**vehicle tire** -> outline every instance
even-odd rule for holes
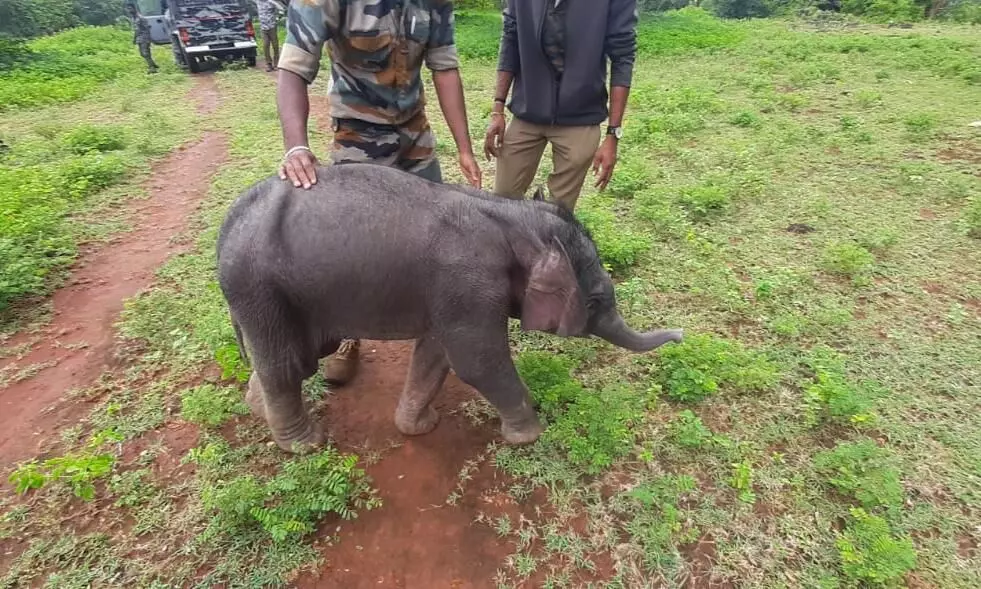
[[[188,68],[191,74],[196,74],[201,72],[201,62],[199,61],[200,57],[189,55],[185,53],[185,59],[188,65]]]
[[[246,52],[245,55],[245,60],[249,68],[250,67],[256,67],[257,59],[257,50],[253,49]]]

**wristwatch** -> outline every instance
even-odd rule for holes
[[[607,131],[607,135],[613,135],[617,140],[621,139],[623,134],[623,130],[621,126],[608,126]]]

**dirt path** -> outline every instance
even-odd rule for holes
[[[218,133],[208,132],[198,142],[180,148],[155,166],[147,183],[149,199],[130,201],[127,212],[134,229],[118,236],[110,243],[82,254],[73,269],[70,284],[53,295],[54,320],[38,334],[17,334],[7,345],[32,344],[29,352],[21,358],[7,361],[13,367],[36,367],[36,374],[0,390],[0,463],[9,468],[16,462],[34,456],[46,439],[54,437],[64,423],[76,421],[83,406],[51,408],[60,403],[71,390],[89,385],[113,362],[114,324],[123,308],[123,302],[151,284],[156,270],[171,255],[184,248],[170,241],[185,229],[194,210],[207,194],[212,176],[225,160],[227,152],[226,138]],[[196,102],[200,115],[207,115],[221,104],[214,78],[201,75],[188,99]]]
[[[383,459],[366,468],[384,503],[380,509],[362,513],[357,520],[340,524],[340,543],[325,550],[328,566],[317,576],[303,577],[297,587],[308,589],[388,587],[403,588],[492,588],[495,571],[510,552],[510,544],[498,538],[488,526],[474,521],[478,511],[489,509],[502,481],[494,481],[494,470],[484,463],[472,480],[466,482],[462,499],[454,507],[445,503],[460,481],[459,474],[468,461],[480,457],[489,442],[498,438],[497,421],[474,427],[462,414],[450,414],[476,393],[451,375],[436,402],[442,420],[432,433],[418,437],[405,437],[397,431],[392,418],[407,370],[412,344],[402,342],[363,342],[361,371],[353,383],[337,392],[328,405],[327,430],[340,449],[368,456],[377,451]],[[325,535],[334,534],[333,526]]]

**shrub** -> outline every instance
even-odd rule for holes
[[[699,417],[689,410],[683,410],[677,417],[670,427],[671,436],[673,441],[680,446],[687,448],[701,448],[712,439],[712,432],[707,428]]]
[[[86,154],[92,152],[103,152],[119,150],[125,148],[125,142],[122,136],[122,131],[118,128],[89,125],[82,125],[65,135],[63,141],[67,147],[77,154]]]
[[[872,439],[858,442],[841,442],[833,449],[819,453],[814,458],[814,465],[818,473],[827,478],[827,482],[841,492],[857,500],[864,509],[871,511],[880,507],[889,510],[894,510],[903,507],[904,493],[898,469],[893,465],[891,452],[879,447]]]
[[[905,575],[916,567],[917,557],[912,541],[909,537],[893,537],[888,524],[883,518],[869,514],[861,508],[850,509],[851,518],[844,532],[839,535],[836,543],[845,575],[855,583],[866,583],[870,585],[887,586],[898,585]]]
[[[329,448],[321,452],[285,462],[280,473],[265,482],[255,475],[241,475],[227,482],[220,481],[203,488],[202,501],[205,508],[214,514],[206,534],[224,534],[233,536],[257,532],[267,536],[275,543],[292,541],[313,531],[316,523],[328,513],[335,513],[345,520],[356,516],[356,509],[372,509],[381,503],[370,490],[369,481],[363,471],[357,467],[357,456],[339,454],[335,449]]]
[[[685,342],[664,348],[660,352],[662,365],[657,374],[658,380],[665,388],[669,397],[679,401],[699,401],[716,393],[723,386],[735,392],[761,392],[775,385],[779,379],[779,370],[762,355],[745,350],[739,343],[725,340],[709,335],[686,336]]]
[[[737,126],[749,128],[758,128],[761,124],[761,120],[756,114],[747,111],[743,111],[736,114],[729,120],[730,124]]]
[[[865,387],[860,387],[851,383],[845,374],[843,362],[838,354],[826,346],[814,348],[806,362],[814,372],[814,381],[804,387],[807,406],[808,420],[813,424],[823,420],[838,423],[857,425],[867,424],[875,420],[872,411],[873,398],[871,392]]]
[[[891,21],[917,21],[923,18],[923,9],[915,4],[913,0],[841,0],[841,7],[842,12],[866,17],[871,20],[882,22]]]
[[[848,242],[842,243],[832,243],[825,247],[823,255],[823,266],[825,270],[831,273],[848,277],[854,279],[859,279],[867,277],[874,270],[875,258],[872,253],[860,245]]]
[[[221,425],[235,415],[246,415],[250,411],[243,399],[241,391],[232,387],[217,387],[211,384],[207,384],[187,390],[181,394],[182,418],[190,422],[205,426],[216,427]]]
[[[648,172],[648,162],[640,159],[628,158],[623,158],[616,168],[608,186],[606,190],[611,196],[619,198],[632,198],[636,192],[643,190],[650,182],[650,176]]]
[[[9,475],[9,480],[15,487],[16,492],[23,494],[30,490],[39,489],[53,482],[67,483],[74,495],[86,501],[92,501],[95,496],[94,482],[110,474],[115,464],[115,455],[98,451],[105,443],[122,441],[122,437],[109,429],[93,436],[83,450],[58,457],[48,459],[40,463],[33,460],[19,466]]]
[[[614,213],[605,209],[597,208],[595,204],[583,202],[584,206],[577,207],[576,215],[588,231],[596,245],[601,259],[605,266],[614,274],[622,273],[639,262],[641,256],[649,250],[652,244],[652,240],[648,235],[635,232],[625,228],[619,221]]]
[[[578,394],[546,431],[543,438],[546,443],[555,443],[564,449],[570,462],[583,468],[587,474],[597,474],[610,465],[617,459],[628,454],[634,445],[636,427],[644,418],[646,409],[655,396],[650,392],[640,392],[628,386],[620,385],[605,388],[601,391],[592,391],[581,388],[574,388],[560,385],[561,390]]]
[[[599,391],[586,389],[569,374],[572,366],[568,360],[543,352],[525,352],[518,357],[516,363],[519,374],[529,389],[539,408],[551,423],[542,438],[542,443],[555,446],[565,453],[571,463],[582,468],[589,474],[598,473],[631,450],[635,439],[635,425],[644,417],[647,406],[654,399],[652,391],[640,392],[628,386],[612,386]]]
[[[699,185],[688,187],[681,190],[678,201],[688,213],[692,217],[697,220],[705,219],[712,214],[726,209],[731,205],[732,199],[730,192],[727,188],[711,183],[706,183]]]

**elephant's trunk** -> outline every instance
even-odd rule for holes
[[[683,338],[683,331],[679,329],[673,330],[659,330],[643,333],[638,332],[629,327],[617,312],[613,311],[598,321],[592,331],[594,335],[598,336],[616,346],[635,352],[645,352],[655,349],[668,342],[681,342]]]

